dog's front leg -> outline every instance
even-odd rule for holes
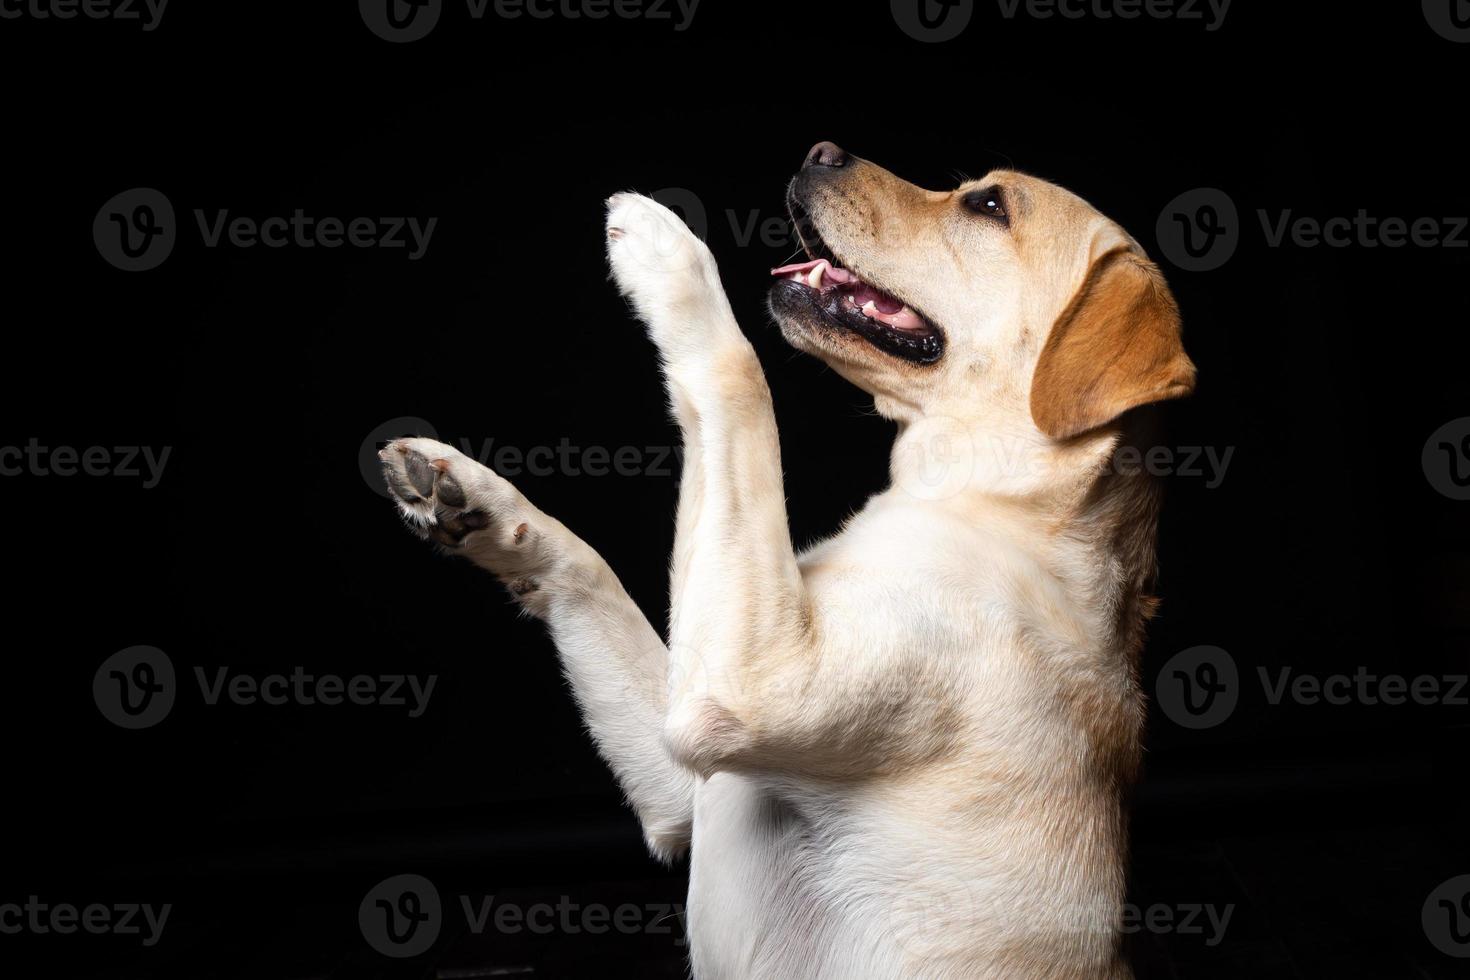
[[[710,252],[673,213],[647,198],[623,194],[609,201],[609,255],[617,282],[647,325],[661,356],[674,411],[684,433],[686,452],[673,576],[670,642],[671,703],[665,732],[675,759],[703,775],[722,768],[760,764],[760,756],[777,750],[789,731],[782,723],[791,708],[792,680],[806,674],[813,645],[810,610],[787,524],[777,430],[769,391],[754,351],[735,321]]]
[[[507,481],[448,445],[422,438],[393,442],[383,453],[387,482],[405,517],[418,533],[500,577],[526,611],[547,623],[589,730],[638,815],[651,852],[668,861],[688,846],[692,822],[694,777],[674,763],[661,738],[668,707],[666,647],[604,560],[589,546],[558,521],[538,509]]]

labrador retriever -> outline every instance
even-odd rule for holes
[[[768,305],[786,339],[871,394],[879,412],[897,423],[890,484],[832,537],[798,554],[788,528],[775,416],[758,359],[734,318],[709,249],[672,213],[648,198],[623,193],[608,201],[607,246],[614,277],[656,344],[685,448],[666,640],[657,634],[598,553],[488,469],[440,442],[405,438],[383,449],[386,477],[412,529],[502,578],[524,609],[547,623],[589,729],[640,819],[649,850],[664,861],[691,851],[688,921],[693,975],[700,980],[907,978],[1117,978],[1131,976],[1119,943],[1125,890],[1127,793],[1139,766],[1144,707],[1136,672],[1152,598],[1158,493],[1148,476],[1112,465],[1146,406],[1191,392],[1196,372],[1181,343],[1179,311],[1158,269],[1122,229],[1069,191],[1018,172],[998,171],[949,191],[926,191],[827,142],[812,150],[787,195],[807,259],[776,270]]]

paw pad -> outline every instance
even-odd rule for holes
[[[492,522],[490,515],[478,509],[469,509],[468,493],[452,471],[452,462],[449,458],[431,459],[402,441],[393,444],[381,453],[387,487],[399,502],[410,525],[420,536],[450,547],[458,547],[468,535],[488,528]]]

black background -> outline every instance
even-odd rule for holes
[[[1169,408],[1167,445],[1234,448],[1223,483],[1173,475],[1161,535],[1163,612],[1152,628],[1144,682],[1175,652],[1207,643],[1230,651],[1245,678],[1240,709],[1221,727],[1189,732],[1153,710],[1136,822],[1138,903],[1237,903],[1224,943],[1145,932],[1132,941],[1141,976],[1448,977],[1470,972],[1429,944],[1419,923],[1423,898],[1444,879],[1468,872],[1464,707],[1268,704],[1254,671],[1454,675],[1467,673],[1467,506],[1435,493],[1419,462],[1430,433],[1469,412],[1465,382],[1468,248],[1270,248],[1255,213],[1435,218],[1470,214],[1462,143],[1469,49],[1431,31],[1417,3],[1367,9],[1239,2],[1216,32],[1195,20],[1006,19],[984,2],[960,39],[923,45],[899,31],[886,5],[704,3],[687,32],[653,20],[473,20],[454,2],[426,40],[390,45],[367,31],[353,3],[171,5],[155,32],[124,22],[0,20],[6,178],[4,347],[0,445],[173,447],[163,481],[25,475],[0,480],[8,517],[4,715],[7,803],[0,901],[173,903],[176,911],[156,948],[121,936],[0,936],[0,959],[29,961],[32,976],[429,977],[448,968],[530,967],[536,976],[677,976],[679,951],[671,936],[444,937],[431,955],[400,963],[377,956],[357,933],[357,902],[373,882],[405,871],[431,875],[445,895],[561,896],[583,902],[678,901],[683,868],[664,871],[643,856],[636,826],[585,735],[541,628],[518,617],[492,581],[413,540],[358,470],[363,441],[386,421],[413,415],[474,446],[674,447],[652,349],[604,274],[601,201],[613,191],[684,188],[698,195],[733,304],[767,368],[781,425],[792,526],[799,542],[828,533],[885,482],[890,427],[859,391],[786,346],[764,316],[765,271],[790,253],[778,243],[741,243],[729,222],[781,218],[783,186],[812,142],[828,138],[928,187],[1012,165],[1076,189],[1156,253],[1155,222],[1170,199],[1197,186],[1225,189],[1244,219],[1240,251],[1220,270],[1192,274],[1163,263],[1186,316],[1186,344],[1202,374],[1196,398]],[[677,483],[673,474],[593,477],[565,471],[514,482],[600,550],[660,627]],[[204,705],[193,668],[439,676],[429,709]],[[244,216],[437,216],[429,251],[204,248],[193,209]],[[179,703],[162,725],[131,733],[106,722],[89,693],[100,662],[135,643],[165,649],[184,681]],[[124,274],[101,259],[90,228],[104,201],[133,186],[161,189],[179,214],[179,245],[158,270]]]

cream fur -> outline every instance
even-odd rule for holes
[[[492,514],[492,524],[447,544],[508,582],[529,611],[548,623],[589,728],[640,818],[651,853],[667,861],[693,845],[688,929],[697,980],[1126,978],[1116,926],[1124,898],[1126,821],[1123,796],[1137,766],[1143,703],[1134,677],[1151,573],[1156,497],[1146,483],[1105,473],[1122,430],[1114,424],[1061,444],[1040,433],[1027,410],[1031,377],[1049,328],[1080,288],[1098,251],[1132,240],[1078,199],[1036,179],[1003,173],[1028,200],[1007,241],[955,211],[954,194],[921,191],[864,162],[841,201],[813,202],[825,238],[868,279],[902,292],[945,327],[949,347],[942,364],[919,369],[858,342],[782,322],[788,337],[866,389],[901,429],[892,454],[892,483],[833,537],[798,556],[788,533],[775,415],[758,360],[734,319],[710,252],[673,214],[647,198],[621,194],[608,202],[609,255],[615,278],[657,345],[687,450],[671,576],[671,635],[662,642],[598,554],[490,471],[442,443],[409,439],[383,453],[396,488],[410,484],[409,460],[428,459],[438,476],[434,494],[400,502],[417,529],[441,537],[466,512]],[[445,505],[445,478],[463,490],[463,507]]]

